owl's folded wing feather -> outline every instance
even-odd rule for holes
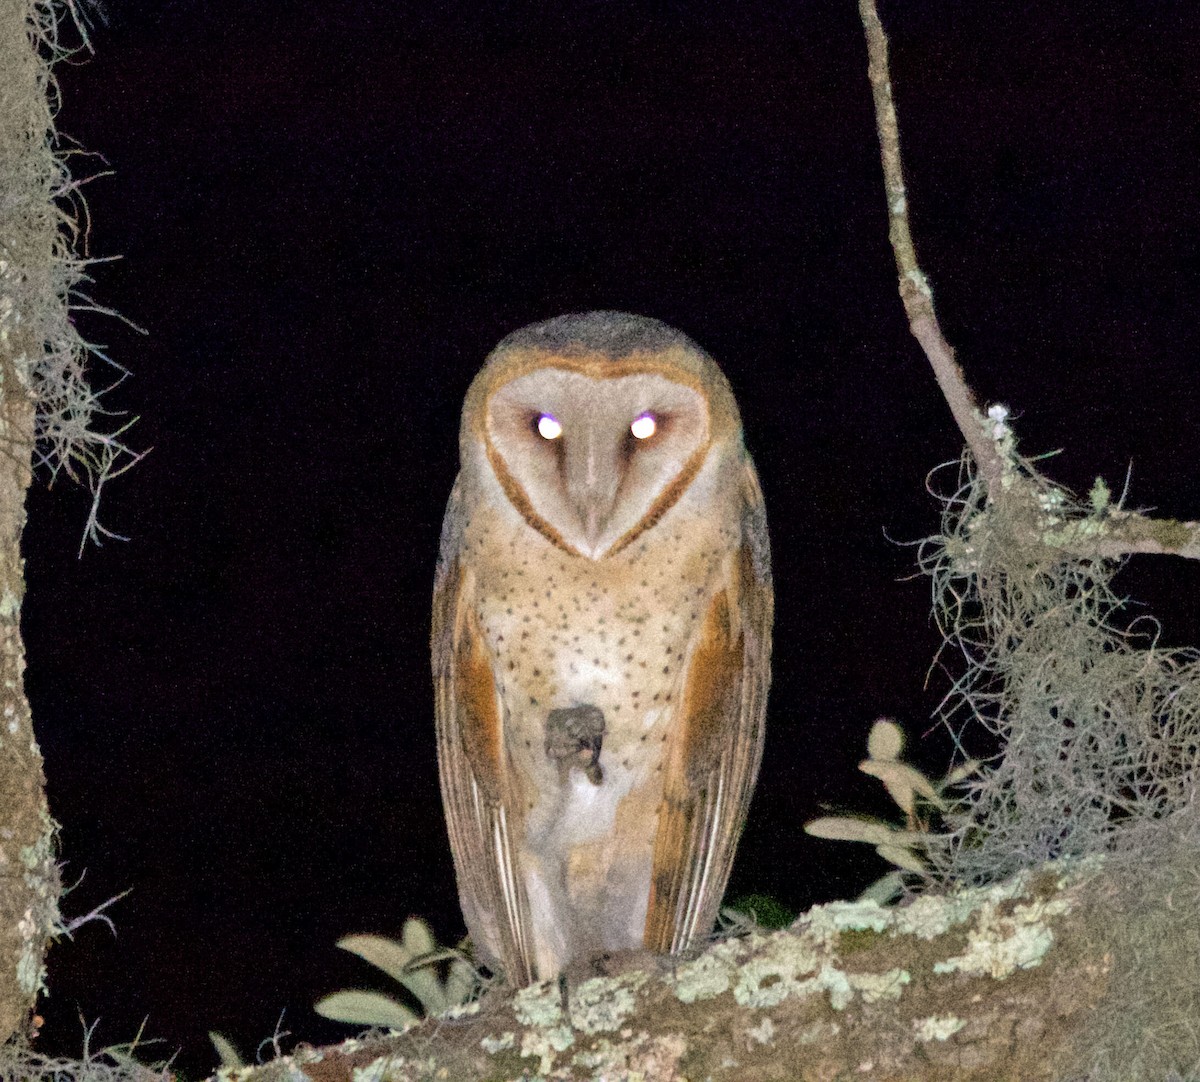
[[[725,583],[716,592],[694,639],[685,681],[680,723],[675,727],[665,766],[664,791],[655,843],[644,945],[653,950],[674,953],[683,950],[711,931],[727,882],[761,762],[770,659],[773,600],[768,543],[761,491],[752,465],[747,460],[742,485],[743,507],[741,545],[727,563]]]
[[[483,962],[501,965],[510,981],[523,986],[533,979],[528,907],[510,831],[507,762],[504,749],[502,712],[493,677],[492,660],[474,613],[472,577],[460,561],[461,523],[459,489],[456,485],[445,517],[434,594],[432,644],[438,760],[442,794],[464,918]]]

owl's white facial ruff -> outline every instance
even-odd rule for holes
[[[655,373],[637,373],[608,379],[548,366],[520,376],[500,386],[488,399],[485,430],[494,466],[510,498],[535,528],[568,550],[596,561],[662,515],[683,488],[675,482],[696,471],[711,436],[706,400],[692,388]]]

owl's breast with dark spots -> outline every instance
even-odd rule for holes
[[[476,568],[476,601],[482,629],[493,655],[497,689],[505,710],[507,746],[519,763],[549,780],[560,773],[561,760],[551,763],[545,756],[546,728],[552,711],[592,705],[604,715],[604,734],[598,767],[622,761],[627,767],[653,770],[661,759],[663,743],[680,699],[689,644],[708,599],[718,558],[718,545],[704,546],[703,531],[678,531],[638,546],[611,561],[591,561],[515,540],[506,560]]]

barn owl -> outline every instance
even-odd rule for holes
[[[730,386],[712,359],[683,334],[653,319],[614,311],[565,315],[523,328],[501,340],[472,383],[464,404],[460,434],[461,469],[444,520],[435,589],[432,643],[440,781],[462,908],[478,956],[517,985],[554,976],[570,964],[628,948],[675,953],[711,933],[761,761],[773,606],[767,534],[761,493]]]

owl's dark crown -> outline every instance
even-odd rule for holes
[[[536,349],[556,354],[588,353],[615,360],[636,353],[661,353],[673,347],[681,347],[705,357],[705,352],[688,336],[659,320],[630,313],[604,310],[566,314],[521,328],[504,338],[494,351],[499,353],[514,349]]]

